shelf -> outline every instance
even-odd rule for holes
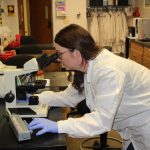
[[[125,6],[121,5],[120,6],[118,5],[108,5],[106,6],[89,6],[86,8],[119,8],[132,7],[131,5],[123,5]]]
[[[87,7],[87,10],[96,10],[94,9],[101,10],[107,10],[105,11],[110,10],[115,10],[113,9],[117,10],[121,10],[128,7],[133,7],[131,5],[123,6],[109,5],[105,6],[91,6]]]

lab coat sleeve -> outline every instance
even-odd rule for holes
[[[84,99],[85,99],[85,94],[83,93],[84,94],[79,94],[77,90],[73,87],[71,83],[70,83],[67,88],[66,90],[60,92],[46,91],[43,92],[39,94],[35,94],[39,97],[39,103],[42,104],[48,104],[50,106],[54,106],[67,107],[65,106],[71,107],[75,107],[78,103]]]
[[[113,123],[114,118],[120,104],[122,98],[124,87],[124,74],[116,70],[107,68],[102,71],[95,71],[94,80],[91,84],[94,84],[92,90],[96,89],[94,93],[93,91],[93,110],[89,113],[85,114],[83,117],[79,118],[69,118],[66,120],[62,121],[58,121],[58,129],[59,133],[66,133],[70,136],[75,137],[88,137],[98,135],[111,130]]]

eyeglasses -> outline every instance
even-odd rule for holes
[[[62,53],[58,52],[57,53],[59,58],[61,59],[63,54],[68,53],[66,52],[70,52],[71,51],[66,51]]]

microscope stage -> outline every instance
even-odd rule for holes
[[[23,118],[28,118],[43,117],[47,117],[48,112],[49,108],[48,105],[44,104],[36,106],[24,107],[11,107],[7,108],[8,113],[11,114],[17,114],[21,116]]]
[[[15,113],[13,114],[26,115],[36,115],[36,112],[34,111],[30,108],[8,108],[11,114]]]

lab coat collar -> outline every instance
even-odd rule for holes
[[[102,50],[97,56],[97,57],[91,60],[89,60],[89,65],[87,71],[87,82],[91,82],[92,76],[94,69],[93,71],[94,67],[93,67],[95,63],[95,62],[100,60],[103,56],[104,54],[105,56],[105,52],[107,56],[107,52],[109,55],[110,52],[106,49],[102,49]]]

